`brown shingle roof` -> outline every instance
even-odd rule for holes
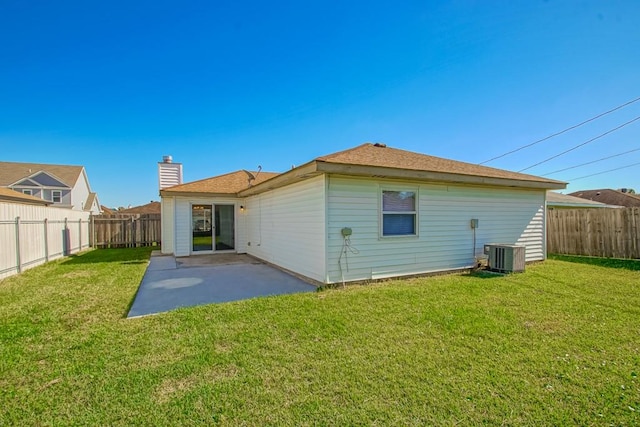
[[[100,208],[103,214],[113,214],[117,212],[113,209],[107,207],[103,205],[100,205]]]
[[[29,195],[27,195],[9,188],[0,187],[0,201],[16,203],[32,204],[45,205],[49,205],[53,203],[40,198]]]
[[[91,210],[96,199],[97,195],[95,192],[90,192],[84,204],[83,209],[85,211],[89,211]]]
[[[214,177],[191,182],[170,187],[161,190],[161,194],[168,193],[196,193],[219,194],[225,194],[234,195],[240,191],[250,187],[249,182],[250,177],[256,177],[251,181],[251,185],[255,185],[279,175],[278,173],[266,172],[251,172],[244,170],[237,171]]]
[[[83,166],[58,165],[31,163],[5,162],[0,162],[0,186],[8,186],[22,179],[32,175],[40,171],[46,172],[58,178],[70,187],[74,186],[83,169]]]
[[[570,193],[570,195],[581,198],[600,202],[612,205],[631,207],[640,207],[640,196],[627,193],[623,193],[619,191],[611,189],[599,189],[595,190],[583,190]]]
[[[366,143],[351,149],[319,157],[315,161],[338,164],[369,166],[420,171],[483,177],[558,184],[564,184],[563,182],[531,175],[467,163],[393,148],[387,147],[383,144]]]
[[[547,191],[547,195],[546,199],[547,203],[547,206],[554,207],[554,206],[561,207],[578,207],[587,208],[591,207],[596,208],[614,208],[619,206],[610,205],[603,203],[573,196],[559,193],[552,191]]]
[[[161,202],[153,201],[147,204],[126,209],[115,212],[119,214],[121,213],[144,214],[161,214]]]

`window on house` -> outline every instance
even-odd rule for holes
[[[23,194],[28,195],[33,195],[32,192],[32,190],[30,189],[26,189],[22,190]]]
[[[55,203],[60,203],[61,201],[61,191],[59,190],[53,190],[51,194],[52,194],[52,201]]]
[[[416,191],[394,191],[382,190],[382,236],[406,236],[417,235],[416,228],[417,224],[416,195]]]

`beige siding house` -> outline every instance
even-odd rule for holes
[[[526,246],[526,261],[545,260],[545,207],[547,190],[565,188],[565,183],[544,178],[439,158],[387,147],[382,144],[364,144],[352,149],[320,157],[282,174],[242,171],[162,189],[163,252],[182,256],[221,252],[246,253],[321,283],[365,280],[471,268],[482,251],[485,243],[506,243]],[[471,219],[477,220],[478,227],[471,228]]]

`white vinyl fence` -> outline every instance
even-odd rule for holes
[[[19,273],[27,269],[64,256],[77,252],[90,246],[90,213],[59,208],[0,202],[0,279]]]

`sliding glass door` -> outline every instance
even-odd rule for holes
[[[235,205],[214,205],[194,204],[191,209],[192,223],[192,253],[203,253],[217,251],[229,251],[235,249]]]
[[[213,226],[212,217],[213,205],[192,205],[192,252],[198,252],[213,251]]]

